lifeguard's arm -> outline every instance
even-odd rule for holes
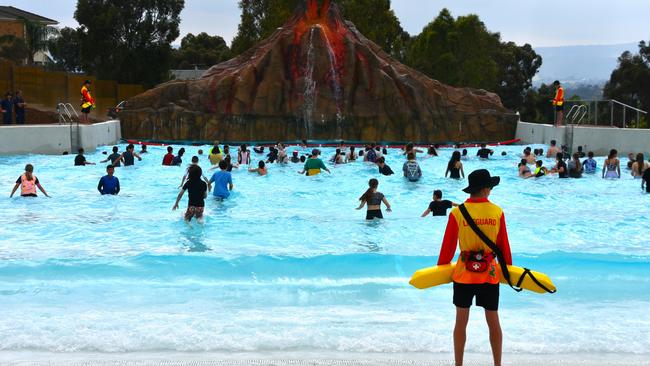
[[[457,245],[458,239],[458,224],[453,214],[450,214],[449,217],[439,256],[438,265],[450,264],[454,257]]]
[[[10,198],[13,197],[14,194],[20,185],[20,183],[16,183],[10,195]]]
[[[497,245],[502,251],[507,265],[512,265],[512,258],[506,226],[505,215],[502,213],[500,220],[500,226],[496,242]]]
[[[179,193],[177,197],[176,201],[172,209],[172,210],[176,210],[178,208],[180,200],[181,200],[185,192],[185,189],[182,189]]]

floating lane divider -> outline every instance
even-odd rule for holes
[[[545,274],[520,267],[508,265],[507,268],[513,283],[516,287],[542,294],[545,293],[553,293],[557,290],[550,278]],[[413,286],[419,289],[425,289],[453,282],[452,281],[452,275],[457,263],[442,265],[430,267],[418,270],[414,273],[409,282]],[[507,280],[502,274],[500,266],[497,266],[497,270],[500,276],[500,283],[508,284]]]

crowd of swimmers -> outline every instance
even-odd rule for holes
[[[245,144],[238,146],[236,155],[231,154],[231,148],[216,141],[207,152],[207,157],[212,166],[209,170],[217,170],[208,179],[199,165],[199,156],[204,155],[204,151],[199,149],[188,165],[182,178],[176,203],[173,208],[177,209],[182,196],[188,191],[189,203],[185,216],[186,220],[202,218],[207,192],[211,192],[216,199],[223,200],[228,198],[234,187],[231,172],[244,164],[249,172],[262,176],[268,175],[268,164],[301,164],[303,168],[297,172],[309,176],[331,172],[322,159],[320,150],[316,148],[307,155],[296,150],[288,152],[287,146],[281,143],[266,148],[262,146],[251,148]],[[593,152],[584,153],[581,146],[570,156],[553,141],[548,150],[525,148],[518,166],[518,175],[523,178],[539,178],[551,174],[557,174],[559,178],[580,178],[585,174],[596,174],[598,168]],[[136,153],[134,144],[129,144],[122,153],[116,145],[101,163],[108,163],[105,174],[99,181],[97,189],[101,195],[117,195],[120,191],[120,180],[114,175],[116,167],[135,165],[136,160],[141,161],[148,152],[145,144],[141,145],[141,150]],[[375,164],[380,174],[387,176],[396,174],[386,162],[387,149],[376,144],[370,144],[360,148],[340,143],[328,161],[334,165],[346,164],[359,161]],[[438,157],[437,146],[429,146],[424,152],[410,142],[401,151],[405,158],[402,168],[402,176],[410,182],[417,182],[422,178],[423,172],[416,158],[418,153],[431,157]],[[371,178],[368,189],[359,199],[359,208],[367,207],[367,219],[382,218],[381,205],[385,205],[390,212],[388,200],[378,189],[379,181]],[[34,174],[34,167],[29,163],[12,190],[11,197],[20,188],[23,197],[36,197],[37,187],[45,196],[49,197]],[[650,164],[641,153],[628,155],[627,166],[633,177],[641,179],[643,189],[650,193]],[[445,177],[460,179],[465,177],[463,161],[469,159],[466,148],[461,151],[457,146],[446,166]],[[458,204],[442,199],[442,191],[435,190],[430,205],[421,216],[445,216],[448,209]],[[612,149],[605,160],[601,171],[603,178],[621,178],[621,166],[616,150]],[[162,161],[162,166],[182,166],[186,148],[180,148],[175,155],[173,146],[168,146]],[[483,143],[475,155],[482,160],[489,159],[495,152]],[[82,148],[74,160],[74,166],[95,165],[86,159]],[[554,165],[547,169],[539,156],[556,159]],[[253,153],[261,157],[255,165],[253,161]],[[306,149],[306,142],[299,146]]]

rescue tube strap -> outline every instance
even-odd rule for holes
[[[556,292],[558,290],[551,290],[549,289],[540,282],[537,279],[533,274],[530,269],[524,267],[524,271],[517,282],[516,287],[521,287],[522,284],[526,276],[530,277],[531,280],[538,286],[545,291],[551,294]]]
[[[482,232],[473,219],[467,210],[464,203],[459,205],[459,209],[464,217],[468,224],[477,235],[496,255],[498,259],[499,264],[502,270],[502,273],[511,288],[517,292],[520,292],[524,289],[519,286],[519,284],[515,287],[512,283],[503,252],[501,250],[493,241]],[[520,279],[521,280],[524,276],[522,275]]]

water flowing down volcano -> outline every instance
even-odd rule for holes
[[[168,82],[131,99],[120,116],[124,136],[129,138],[183,140],[260,141],[311,139],[327,140],[340,139],[356,141],[412,141],[431,142],[469,140],[503,140],[513,138],[517,117],[505,109],[497,95],[481,90],[449,87],[399,63],[359,32],[353,24],[344,20],[335,1],[306,0],[299,5],[290,19],[272,35],[238,57],[212,67],[198,80]]]

